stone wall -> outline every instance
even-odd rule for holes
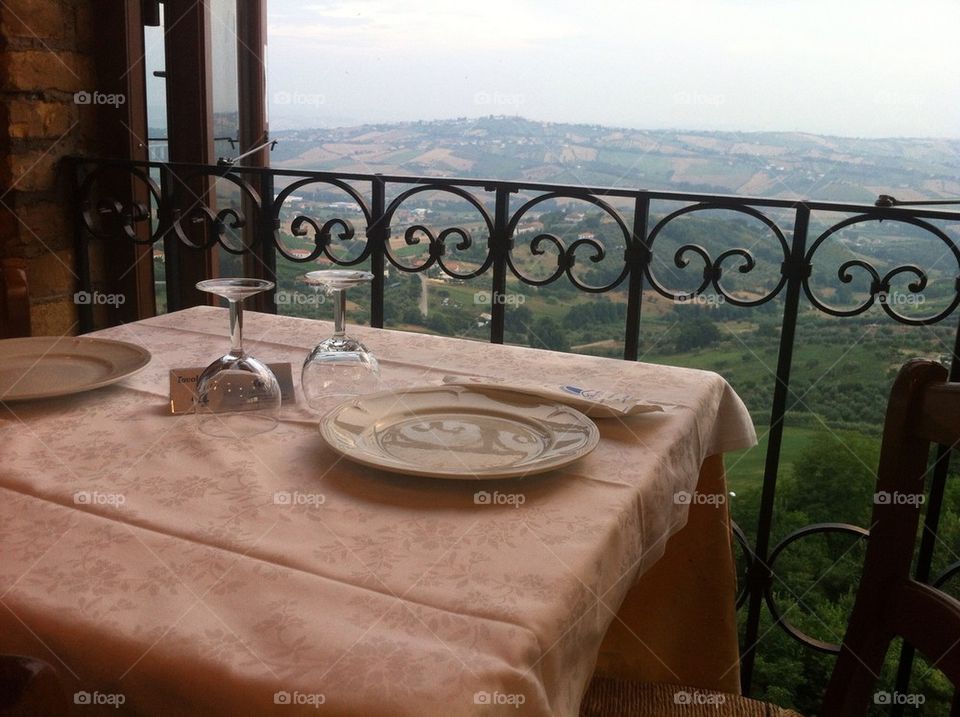
[[[65,156],[75,154],[99,155],[94,108],[75,102],[75,93],[96,89],[93,34],[95,4],[85,0],[5,0],[0,7],[0,257],[21,257],[28,260],[28,279],[30,287],[32,330],[34,335],[77,333],[77,312],[73,300],[76,284],[69,168],[61,161]]]

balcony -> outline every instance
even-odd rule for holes
[[[166,33],[170,146],[151,156],[144,87],[157,78],[144,69],[144,28],[155,30],[160,3],[145,0],[99,18],[91,4],[11,2],[0,18],[7,39],[0,68],[8,89],[0,131],[7,143],[0,256],[27,260],[34,334],[72,334],[184,309],[207,301],[192,288],[195,280],[218,274],[255,275],[278,282],[253,308],[268,313],[328,318],[300,276],[318,266],[366,267],[375,276],[369,292],[351,293],[351,322],[487,341],[714,370],[728,380],[750,409],[761,445],[726,457],[739,572],[740,665],[744,693],[815,711],[839,643],[862,558],[884,405],[896,367],[912,356],[927,356],[948,365],[951,381],[960,378],[960,211],[883,201],[879,205],[516,181],[291,170],[268,166],[266,151],[244,164],[215,164],[215,141],[247,150],[267,138],[261,52],[266,30],[254,20],[263,3],[239,1],[238,123],[220,128],[211,113],[212,71],[201,41],[211,21],[202,2],[168,0],[163,7],[177,9],[177,32]],[[929,478],[924,527],[913,570],[917,579],[960,595],[960,523],[955,473],[941,460]],[[949,701],[948,687],[908,648],[891,651],[880,685],[891,694],[924,694],[935,710]],[[76,95],[95,89],[105,96],[124,95],[120,105],[78,105]],[[905,705],[891,704],[890,714],[903,714]]]
[[[569,342],[551,345],[537,323],[550,305],[601,306],[549,324],[574,330],[594,321],[602,340],[580,341],[577,351],[712,368],[727,376],[753,412],[761,447],[727,458],[739,552],[743,689],[759,676],[762,695],[778,696],[764,662],[765,645],[808,672],[830,660],[798,654],[799,649],[831,655],[841,635],[818,614],[841,609],[849,583],[821,585],[817,573],[856,575],[865,518],[862,476],[868,469],[882,419],[883,397],[901,356],[927,351],[958,375],[956,313],[960,272],[959,214],[934,207],[897,206],[888,199],[870,205],[469,179],[374,175],[76,158],[70,161],[75,180],[80,291],[94,297],[116,291],[107,277],[92,281],[89,259],[110,242],[140,242],[156,251],[158,305],[172,311],[189,305],[176,271],[213,247],[237,266],[252,259],[255,272],[279,284],[260,310],[313,317],[320,312],[299,276],[320,264],[368,268],[375,276],[369,296],[358,296],[353,317],[373,327],[433,328],[471,338],[570,350]],[[954,524],[944,463],[934,472],[916,569],[917,578],[949,589],[960,567],[940,520]],[[867,360],[882,389],[843,378]],[[90,329],[111,307],[81,304],[81,327]],[[462,325],[430,324],[430,313],[454,308],[466,318]],[[124,201],[105,190],[131,180],[141,201]],[[907,692],[912,653],[902,655],[895,689]],[[798,453],[798,445],[818,435],[819,462]],[[678,343],[678,323],[699,327],[687,344]],[[214,189],[197,196],[198,178]],[[769,630],[781,630],[787,641],[769,639]],[[838,572],[833,554],[850,563]],[[858,406],[852,415],[837,403]]]

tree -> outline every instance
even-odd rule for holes
[[[715,322],[700,314],[689,319],[681,320],[675,328],[674,348],[677,353],[681,353],[707,347],[716,344],[720,338],[720,332]]]
[[[528,327],[527,343],[532,347],[561,351],[569,351],[569,343],[565,331],[555,320],[549,317],[545,317]]]
[[[875,472],[879,457],[879,442],[865,437],[824,433],[812,440],[784,478],[779,489],[779,508],[783,513],[799,513],[809,522],[846,522],[866,526],[872,509],[875,486]]]

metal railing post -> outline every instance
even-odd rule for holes
[[[494,228],[493,235],[490,239],[490,250],[493,256],[492,275],[490,339],[491,343],[503,343],[505,326],[505,307],[507,257],[512,247],[512,240],[508,235],[510,188],[499,184],[496,189]]]
[[[373,277],[371,289],[371,307],[370,326],[378,328],[382,328],[384,324],[385,281],[384,280],[386,244],[389,240],[389,229],[384,222],[385,218],[386,196],[385,182],[381,176],[377,174],[372,181],[371,208],[371,222],[367,232],[368,239],[371,243],[371,249],[370,260]]]
[[[639,355],[640,325],[643,295],[644,276],[650,260],[650,251],[647,245],[647,227],[650,201],[649,196],[642,194],[635,201],[634,220],[630,244],[626,249],[625,260],[629,267],[628,301],[625,328],[624,359],[636,361]]]
[[[775,492],[787,404],[800,297],[803,281],[810,269],[805,260],[810,211],[806,204],[797,204],[793,237],[790,254],[782,269],[787,278],[783,317],[766,458],[753,561],[747,575],[749,597],[743,651],[741,659],[741,684],[744,695],[750,693],[764,590],[772,577],[767,561],[771,534]]]
[[[275,283],[274,288],[262,294],[263,298],[262,308],[267,312],[275,314],[279,311],[276,299],[277,285],[276,236],[274,222],[274,207],[275,197],[274,178],[272,173],[268,171],[259,172],[260,179],[259,186],[261,203],[259,220],[260,243],[260,250],[265,278]]]

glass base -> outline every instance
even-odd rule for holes
[[[380,389],[380,370],[378,361],[360,341],[344,336],[329,338],[316,346],[306,357],[301,374],[301,383],[307,405],[314,411],[323,413],[340,403],[362,394],[375,392]]]
[[[266,365],[249,356],[228,354],[215,361],[198,376],[195,406],[199,430],[208,435],[225,438],[242,438],[270,430],[277,426],[281,404],[281,392],[277,379]]]

